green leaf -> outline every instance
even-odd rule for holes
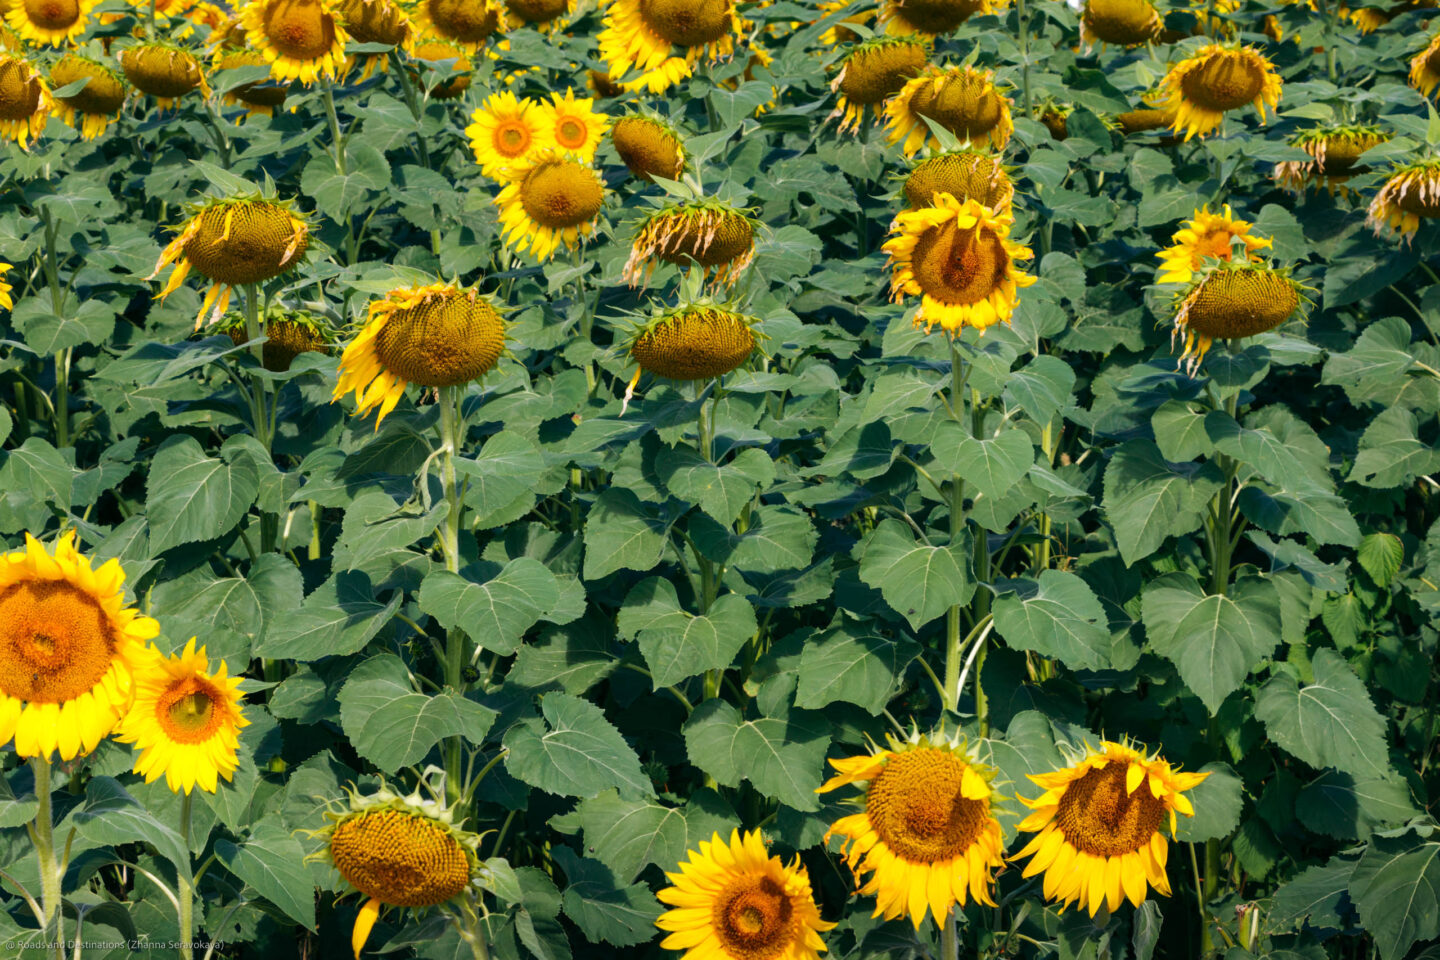
[[[1398,778],[1370,778],[1358,780],[1350,774],[1328,770],[1300,792],[1295,803],[1295,815],[1308,830],[1345,840],[1364,840],[1377,828],[1405,822],[1418,814],[1405,781]]]
[[[475,582],[445,570],[434,571],[425,577],[418,595],[419,608],[433,617],[446,629],[461,629],[482,648],[507,657],[519,648],[525,633],[561,600],[561,592],[556,576],[539,561],[529,557],[519,557],[509,562],[492,578],[483,582]]]
[[[584,533],[585,555],[583,575],[586,580],[595,580],[621,569],[648,571],[660,562],[672,520],[659,506],[643,503],[631,490],[609,486],[597,499],[586,520]]]
[[[1310,867],[1277,889],[1274,895],[1274,909],[1268,919],[1275,929],[1282,930],[1300,926],[1307,920],[1311,926],[1321,929],[1338,929],[1343,925],[1344,915],[1349,913],[1349,889],[1356,862],[1355,858],[1333,857],[1326,865]]]
[[[258,475],[249,457],[238,457],[231,463],[207,456],[197,441],[188,435],[168,439],[158,450],[151,464],[148,477],[146,506],[149,523],[150,548],[155,555],[182,543],[217,538],[235,526],[254,502],[259,490]]]
[[[894,519],[886,519],[877,526],[864,547],[859,572],[862,581],[880,590],[887,603],[916,630],[944,613],[952,606],[968,603],[976,588],[970,569],[970,550],[966,538],[942,548],[917,543],[908,527]]]
[[[1129,565],[1152,554],[1170,537],[1191,532],[1200,526],[1208,501],[1221,486],[1222,476],[1213,464],[1172,464],[1165,460],[1155,443],[1143,440],[1133,440],[1122,445],[1112,456],[1104,476],[1103,508],[1122,558]]]
[[[810,565],[818,536],[809,518],[794,507],[787,505],[761,505],[751,512],[749,524],[742,533],[735,533],[705,515],[692,515],[688,523],[690,535],[701,553],[713,562],[726,565],[746,574],[767,574],[790,570],[802,570]]]
[[[1178,463],[1189,461],[1213,451],[1214,445],[1206,429],[1206,408],[1200,402],[1175,399],[1169,399],[1157,408],[1151,417],[1151,425],[1157,446],[1165,460]]]
[[[1417,436],[1417,422],[1414,412],[1402,407],[1390,407],[1379,414],[1360,438],[1359,451],[1348,479],[1368,487],[1389,488],[1408,484],[1417,477],[1440,470],[1440,451],[1434,444],[1421,441]]]
[[[730,826],[738,823],[733,816],[717,816],[707,810],[704,803],[705,797],[719,798],[707,791],[696,792],[684,808],[665,806],[653,799],[623,798],[613,789],[579,803],[574,816],[575,827],[583,831],[585,849],[612,870],[622,880],[631,883],[644,867],[654,864],[671,871],[686,858],[685,851],[721,830],[728,835]]]
[[[1034,358],[1023,367],[1012,372],[1004,390],[1005,400],[1020,406],[1036,423],[1047,424],[1059,412],[1070,404],[1076,378],[1074,371],[1064,360],[1052,355],[1042,355]],[[1083,289],[1083,272],[1079,278]]]
[[[656,458],[655,469],[660,480],[669,492],[676,497],[698,505],[708,514],[722,524],[728,524],[738,516],[741,510],[756,494],[757,486],[762,490],[767,489],[775,479],[774,461],[763,451],[751,448],[741,451],[731,462],[721,465],[711,464],[690,446],[663,447]]]
[[[442,738],[460,736],[475,744],[481,744],[497,713],[448,689],[433,697],[416,692],[405,666],[399,658],[388,654],[369,659],[353,670],[339,694],[341,725],[358,753],[387,773],[394,773],[402,767],[419,762]]]
[[[1332,767],[1362,779],[1388,775],[1387,753],[1384,741],[1385,721],[1376,711],[1364,686],[1336,651],[1322,647],[1312,657],[1315,682],[1303,687],[1288,673],[1277,673],[1256,695],[1255,717],[1264,723],[1271,740],[1296,757],[1316,768]]]
[[[936,429],[931,448],[938,465],[948,472],[958,476],[984,496],[999,498],[1008,492],[1028,471],[1034,462],[1034,450],[1029,437],[1021,429],[1005,428],[996,437],[980,439],[970,436],[960,424],[948,419]]]
[[[725,594],[716,600],[706,616],[695,616],[684,610],[670,581],[653,576],[636,585],[629,593],[617,618],[617,629],[621,637],[637,640],[650,672],[656,690],[709,670],[727,668],[738,652],[756,633],[758,626],[754,610],[744,598],[734,594]]]
[[[1191,576],[1177,573],[1164,576],[1149,584],[1142,594],[1142,618],[1153,650],[1174,662],[1184,683],[1197,694],[1213,716],[1227,696],[1239,687],[1252,669],[1273,651],[1280,639],[1280,599],[1272,582],[1250,576],[1237,581],[1226,595],[1207,595]]]
[[[553,858],[565,875],[566,881],[563,897],[564,912],[582,931],[593,944],[604,942],[619,947],[634,946],[651,940],[655,932],[654,922],[664,910],[646,884],[621,885],[609,867],[597,861],[580,858],[564,846],[555,846],[552,851]]]
[[[1037,580],[1024,579],[1005,582],[993,605],[995,630],[1013,649],[1032,650],[1045,656],[1059,659],[1072,669],[1100,670],[1110,667],[1111,637],[1104,609],[1088,585],[1074,573],[1044,569]]]
[[[483,521],[519,500],[524,500],[528,508],[534,501],[533,493],[546,469],[544,456],[534,442],[518,431],[505,430],[490,437],[479,454],[472,458],[457,458],[455,462],[456,471],[465,483],[464,501],[482,520],[482,529],[492,525]]]
[[[1375,837],[1355,867],[1351,878],[1350,895],[1355,901],[1365,930],[1374,938],[1382,960],[1402,960],[1415,942],[1440,937],[1440,843],[1429,826],[1394,837]]]
[[[51,356],[57,352],[89,344],[104,344],[113,334],[116,321],[115,307],[99,299],[86,299],[66,306],[63,313],[55,314],[49,293],[27,298],[16,305],[11,317],[21,332],[28,347],[41,356]]]
[[[506,770],[523,782],[561,796],[594,797],[613,786],[632,796],[650,796],[655,792],[634,751],[596,705],[568,694],[553,692],[544,695],[540,704],[545,719],[531,718],[515,724],[505,734]]]
[[[171,827],[160,822],[113,778],[96,776],[86,785],[85,804],[72,814],[78,834],[95,845],[118,845],[138,841],[150,844],[175,867],[188,873],[190,869],[189,854],[178,833]]]
[[[1399,537],[1388,533],[1374,533],[1363,538],[1357,551],[1357,561],[1379,588],[1388,587],[1402,565],[1405,551],[1403,543]]]
[[[1185,795],[1195,809],[1195,817],[1178,817],[1176,837],[1180,842],[1197,843],[1228,836],[1238,824],[1244,801],[1244,785],[1240,778],[1228,764],[1213,761],[1198,770],[1210,775]]]
[[[690,761],[725,787],[737,787],[742,779],[748,780],[763,794],[799,810],[809,811],[820,808],[814,792],[821,783],[822,764],[830,741],[828,725],[814,715],[795,710],[788,718],[764,717],[746,720],[733,705],[714,698],[696,708],[683,728]]]
[[[72,490],[76,471],[52,445],[41,437],[28,437],[20,447],[10,451],[0,472],[0,483],[6,489],[27,490],[36,500],[53,504],[62,509],[72,506]]]
[[[384,628],[399,608],[403,595],[397,589],[385,604],[376,600],[368,578],[360,574],[341,574],[328,580],[310,594],[298,608],[286,611],[271,624],[262,642],[253,645],[253,656],[272,658],[291,658],[304,662],[318,660],[326,656],[342,656],[360,651]]]
[[[856,704],[874,716],[881,714],[891,699],[899,693],[906,667],[919,653],[919,646],[907,640],[883,637],[850,620],[806,641],[801,654],[794,705],[803,709],[819,709],[836,702]]]
[[[255,823],[246,840],[238,846],[225,840],[216,841],[216,851],[229,869],[241,880],[283,911],[288,916],[312,931],[316,929],[314,883],[304,864],[305,851],[297,839],[276,823],[262,820]]]

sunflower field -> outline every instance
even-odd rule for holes
[[[653,0],[0,0],[0,957],[4,960],[821,960],[1440,960],[1440,5],[1423,0]]]

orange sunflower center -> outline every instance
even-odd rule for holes
[[[318,0],[274,0],[266,8],[263,21],[265,34],[281,54],[297,60],[312,60],[322,58],[335,43],[335,21]]]
[[[1195,241],[1192,253],[1192,268],[1198,270],[1204,263],[1206,257],[1230,260],[1231,242],[1234,235],[1228,229],[1218,228],[1207,232]]]
[[[577,226],[595,217],[603,203],[603,188],[592,170],[574,162],[562,161],[538,166],[527,174],[521,185],[520,194],[523,207],[532,220],[544,227],[562,229]]]
[[[1165,810],[1164,804],[1153,796],[1147,783],[1143,782],[1132,794],[1126,791],[1128,762],[1110,762],[1105,767],[1091,770],[1068,786],[1059,802],[1056,821],[1066,840],[1078,850],[1099,857],[1112,857],[1139,850],[1147,843],[1160,826]]]
[[[532,142],[532,134],[530,129],[521,119],[503,120],[496,128],[493,140],[496,151],[507,158],[515,158],[524,154]]]
[[[932,863],[946,861],[966,852],[981,835],[988,813],[988,803],[966,798],[961,793],[965,762],[947,751],[931,748],[921,748],[893,755],[868,788],[866,812],[877,833],[890,849],[906,860],[917,863]]]
[[[1185,74],[1181,81],[1181,88],[1186,98],[1198,105],[1214,111],[1225,111],[1235,109],[1253,101],[1262,90],[1265,77],[1260,66],[1246,57],[1226,52],[1208,57],[1201,66]]]
[[[645,23],[662,37],[679,46],[694,47],[718,41],[730,31],[732,18],[730,0],[640,0],[640,12]]]
[[[743,875],[733,878],[715,899],[712,914],[713,927],[725,951],[735,960],[769,960],[785,951],[793,939],[795,923],[793,904],[780,883],[768,876]]]
[[[23,7],[30,22],[39,27],[50,30],[63,30],[75,24],[82,14],[77,0],[24,0]]]
[[[105,611],[93,597],[81,589],[63,581],[29,581],[11,585],[0,592],[0,692],[26,702],[65,703],[94,688],[114,661],[116,646],[113,630]]]
[[[1009,263],[1009,257],[1000,238],[991,227],[961,230],[951,222],[927,229],[917,241],[912,258],[912,270],[925,295],[948,304],[966,305],[979,302],[989,297],[1004,280]]]
[[[338,871],[359,891],[388,905],[406,907],[425,907],[445,902],[464,890],[470,879],[470,866],[463,847],[442,828],[422,818],[393,809],[361,814],[344,820],[336,826],[330,842],[331,857]]]
[[[481,0],[429,0],[427,8],[432,22],[440,34],[463,43],[476,43],[488,37],[499,25],[499,11],[490,7]]]
[[[23,120],[32,116],[39,108],[41,89],[39,82],[21,62],[10,60],[0,64],[0,120]]]
[[[555,127],[555,137],[558,144],[568,150],[578,150],[584,146],[587,140],[587,128],[583,121],[573,117],[563,117]]]
[[[217,732],[228,715],[223,692],[205,679],[192,676],[176,682],[161,695],[156,705],[156,720],[168,739],[178,743],[193,744],[206,742]]]

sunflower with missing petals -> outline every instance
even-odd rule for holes
[[[827,949],[820,935],[836,925],[822,920],[814,901],[809,875],[797,856],[789,865],[769,853],[758,831],[742,834],[734,829],[727,844],[718,833],[689,852],[688,862],[679,863],[679,871],[666,874],[672,885],[661,890],[656,897],[671,908],[654,922],[667,935],[660,945],[665,949],[683,951],[682,960],[815,960]]]
[[[337,6],[350,39],[357,43],[385,44],[413,55],[417,37],[409,16],[395,0],[338,0]],[[358,68],[362,81],[373,75],[376,70],[384,71],[388,69],[389,55],[384,52],[353,55],[348,61],[345,70],[346,74]]]
[[[572,154],[585,163],[592,161],[609,125],[609,118],[593,110],[593,98],[575,99],[573,89],[567,89],[566,94],[553,93],[549,102],[541,102],[537,107],[539,123],[549,131],[548,142],[559,150]]]
[[[1182,366],[1188,360],[1188,370],[1193,376],[1215,339],[1229,340],[1245,338],[1274,329],[1290,319],[1305,301],[1304,288],[1290,277],[1287,270],[1278,270],[1263,262],[1243,263],[1228,261],[1213,264],[1200,273],[1187,289],[1176,296],[1172,347],[1175,338],[1184,337],[1184,347],[1179,361]]]
[[[413,9],[416,28],[422,33],[461,44],[470,52],[477,52],[490,41],[495,34],[505,28],[506,20],[504,8],[492,0],[420,0]]]
[[[716,284],[732,284],[753,260],[756,222],[743,211],[715,199],[699,199],[666,206],[641,222],[622,276],[632,286],[645,284],[658,262],[670,263],[685,269],[696,267]]]
[[[197,89],[203,99],[210,97],[211,92],[199,63],[189,51],[170,43],[148,42],[121,50],[118,59],[127,79],[142,93],[155,97],[157,109],[162,111],[173,107],[180,98]]]
[[[624,393],[621,415],[625,412],[643,373],[676,381],[712,380],[738,369],[751,358],[764,334],[755,329],[756,318],[740,313],[727,305],[706,299],[693,301],[651,317],[636,325],[625,346],[626,355],[638,366]]]
[[[641,72],[638,77],[621,85],[631,91],[646,90],[657,95],[691,75],[694,65],[702,60],[712,62],[731,57],[742,24],[734,8],[734,0],[608,0],[603,29],[598,38],[601,56],[609,66],[611,80],[620,80],[633,69]]]
[[[270,65],[272,78],[278,81],[297,80],[309,86],[322,78],[335,81],[346,67],[345,46],[349,38],[334,0],[249,0],[239,15],[246,31],[247,46],[260,53]]]
[[[889,142],[901,144],[905,157],[913,156],[928,142],[937,150],[941,146],[931,133],[926,118],[950,131],[963,143],[988,143],[996,149],[1004,148],[1013,132],[1009,99],[1001,94],[995,86],[992,72],[967,66],[946,68],[932,67],[906,83],[898,95],[889,100],[884,109],[890,131]]]
[[[159,624],[126,604],[122,590],[126,574],[115,558],[97,568],[75,549],[75,531],[62,533],[51,551],[27,533],[24,550],[0,554],[0,745],[12,742],[20,757],[48,757],[57,751],[63,761],[91,752],[120,722],[134,698],[134,675],[146,665],[145,643],[159,635]]]
[[[1158,283],[1189,283],[1196,272],[1200,271],[1208,259],[1227,261],[1231,258],[1234,241],[1238,239],[1243,243],[1250,260],[1259,259],[1259,252],[1272,246],[1272,240],[1252,234],[1253,225],[1232,215],[1231,208],[1227,203],[1220,214],[1210,214],[1207,206],[1195,211],[1193,219],[1185,222],[1172,236],[1172,245],[1156,255],[1161,261]]]
[[[592,233],[604,202],[604,184],[590,165],[551,149],[546,149],[533,155],[525,165],[508,168],[505,175],[508,181],[494,201],[499,210],[499,221],[507,244],[520,253],[527,251],[538,261],[548,260],[561,245],[573,249]]]
[[[6,22],[22,40],[35,45],[63,46],[76,41],[89,26],[91,13],[99,0],[14,0],[6,5],[4,16]]]
[[[1043,891],[1046,898],[1067,904],[1078,903],[1093,917],[1103,905],[1112,913],[1127,899],[1138,908],[1150,888],[1168,897],[1170,889],[1165,870],[1169,846],[1161,828],[1167,824],[1173,837],[1177,813],[1193,817],[1194,809],[1184,794],[1207,778],[1207,773],[1181,773],[1156,755],[1148,756],[1126,744],[1104,741],[1100,750],[1089,749],[1066,769],[1028,777],[1046,791],[1036,799],[1019,798],[1032,812],[1018,826],[1019,831],[1037,834],[1015,857],[1031,857],[1022,874],[1027,878],[1044,872]]]
[[[1342,11],[1344,16],[1351,21],[1362,35],[1367,35],[1387,24],[1392,17],[1384,11],[1371,7],[1360,7],[1355,9]]]
[[[14,141],[23,149],[28,149],[29,140],[40,136],[49,121],[52,105],[49,87],[39,70],[23,57],[0,54],[0,139]]]
[[[159,296],[162,300],[179,287],[192,267],[212,282],[195,321],[197,331],[209,315],[211,322],[218,320],[228,307],[232,286],[256,284],[292,270],[300,261],[309,243],[309,224],[292,211],[289,204],[256,196],[211,200],[195,208],[193,216],[178,229],[177,236],[165,247],[149,279],[153,279],[166,264],[177,263]]]
[[[1008,211],[996,212],[973,199],[961,201],[947,193],[936,193],[931,206],[899,213],[891,230],[895,235],[882,246],[890,256],[892,301],[908,295],[922,297],[922,304],[913,321],[928,331],[937,324],[955,337],[968,325],[983,331],[997,322],[1008,323],[1018,300],[1018,289],[1035,283],[1035,278],[1016,269],[1015,260],[1031,259],[1033,251],[1008,239],[1013,218]]]
[[[879,115],[884,101],[901,90],[907,81],[920,74],[927,64],[929,47],[923,39],[900,37],[882,37],[869,40],[854,47],[840,62],[838,71],[830,87],[840,94],[833,115],[841,117],[838,131],[858,130],[868,108]]]
[[[1307,161],[1285,161],[1277,163],[1274,173],[1275,181],[1288,189],[1302,192],[1309,186],[1323,184],[1331,194],[1339,192],[1343,195],[1348,193],[1345,183],[1350,177],[1368,171],[1368,167],[1356,165],[1364,152],[1391,139],[1390,133],[1376,125],[1324,125],[1305,131],[1290,140],[1290,145],[1303,150],[1314,159]]]
[[[838,773],[816,790],[823,793],[849,784],[864,784],[863,811],[837,820],[825,834],[844,838],[842,852],[860,882],[860,894],[877,896],[874,915],[892,919],[907,915],[918,931],[928,911],[940,924],[958,904],[962,909],[968,901],[994,906],[991,889],[993,870],[1004,866],[1002,828],[992,813],[994,770],[978,762],[975,749],[957,737],[930,737],[915,731],[904,741],[890,736],[890,749],[875,748],[867,755],[829,761]]]
[[[1251,47],[1208,44],[1171,68],[1161,83],[1166,96],[1163,108],[1175,111],[1170,127],[1177,132],[1183,130],[1186,142],[1196,136],[1206,137],[1220,126],[1225,113],[1253,103],[1264,124],[1266,106],[1275,111],[1281,96],[1282,82],[1272,63],[1261,53]]]
[[[1416,89],[1425,97],[1429,97],[1440,83],[1440,32],[1437,32],[1426,47],[1411,60],[1408,77],[1410,85]]]
[[[343,352],[333,398],[337,401],[352,392],[358,404],[357,417],[377,408],[376,429],[401,399],[410,383],[432,388],[459,386],[481,377],[493,367],[504,350],[505,323],[496,307],[476,290],[441,281],[421,287],[397,288],[369,305],[367,323]]]
[[[518,99],[512,92],[506,91],[490,96],[472,115],[470,124],[464,130],[483,175],[498,178],[510,167],[524,167],[537,154],[552,146],[549,127],[544,123],[538,104],[529,98]]]
[[[633,176],[651,182],[655,176],[678,181],[685,168],[685,156],[683,142],[679,133],[666,122],[655,117],[643,115],[629,115],[616,120],[609,132],[612,145]]]
[[[90,140],[100,136],[118,117],[128,91],[124,78],[105,64],[69,51],[51,68],[50,83],[52,88],[57,89],[81,80],[88,81],[81,89],[70,95],[54,97],[51,113],[71,127],[81,131],[83,139]]]
[[[285,372],[289,370],[295,358],[305,352],[331,353],[332,337],[323,320],[305,311],[280,307],[271,307],[261,321],[261,330],[265,338],[261,353],[261,366],[272,372]],[[222,335],[228,335],[237,347],[245,345],[250,339],[245,318],[238,314],[228,314],[217,332]]]
[[[1408,243],[1419,229],[1420,220],[1440,218],[1440,158],[1430,158],[1392,168],[1389,176],[1369,206],[1366,223],[1374,229],[1377,237],[1386,227],[1399,233]]]

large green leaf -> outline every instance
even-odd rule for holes
[[[725,787],[737,787],[742,779],[748,780],[762,793],[799,810],[816,810],[819,805],[814,792],[821,783],[822,762],[830,740],[828,726],[816,715],[797,710],[784,717],[759,717],[747,720],[733,705],[714,698],[697,707],[683,728],[690,761]]]
[[[256,823],[245,841],[238,845],[222,839],[216,843],[216,852],[234,874],[290,917],[311,930],[315,929],[315,894],[314,883],[304,865],[305,851],[298,840],[278,824],[262,820]]]
[[[536,559],[520,557],[509,562],[492,577],[478,583],[463,575],[441,570],[430,573],[422,583],[418,598],[421,609],[432,616],[446,629],[462,629],[482,648],[504,655],[514,654],[527,631],[561,600],[560,588],[554,574]]]
[[[151,550],[158,553],[182,543],[216,538],[232,529],[254,502],[259,490],[258,473],[249,457],[237,457],[230,463],[206,456],[199,443],[189,435],[169,438],[158,450],[150,466],[146,500]]]
[[[653,938],[655,929],[654,922],[664,909],[645,884],[620,884],[610,868],[595,860],[581,858],[565,847],[556,847],[552,854],[567,878],[562,899],[565,913],[581,929],[592,943],[604,942],[619,947],[639,945]]]
[[[996,632],[1013,648],[1032,651],[1060,660],[1073,669],[1099,670],[1110,666],[1111,637],[1104,609],[1088,585],[1073,573],[1044,569],[1037,580],[1013,580],[1003,585],[993,607]]]
[[[860,706],[872,715],[879,715],[898,692],[904,677],[905,667],[919,654],[919,648],[909,640],[884,637],[857,624],[847,621],[811,639],[804,645],[800,660],[794,705],[806,709],[820,709],[832,703],[850,703]]]
[[[1395,836],[1375,837],[1353,870],[1349,891],[1357,906],[1365,928],[1374,939],[1382,960],[1401,960],[1415,942],[1440,937],[1440,838],[1436,838],[1433,826],[1424,826]]]
[[[1358,453],[1350,474],[1350,480],[1366,486],[1381,488],[1401,486],[1421,476],[1440,470],[1440,451],[1433,442],[1422,441],[1417,435],[1417,422],[1414,412],[1402,407],[1392,407],[1380,413],[1361,436]]]
[[[623,488],[611,487],[600,494],[587,518],[584,533],[585,548],[584,577],[588,580],[595,580],[621,569],[647,571],[657,564],[665,547],[671,520],[662,508],[644,503],[632,492]]]
[[[727,524],[734,520],[744,506],[755,496],[757,489],[764,490],[773,482],[775,475],[774,461],[760,449],[743,449],[732,461],[717,465],[705,459],[691,446],[663,447],[655,461],[656,474],[667,490],[676,497],[694,503],[720,523]]]
[[[968,603],[976,588],[970,568],[970,552],[967,540],[963,538],[957,543],[939,547],[918,543],[909,529],[898,520],[886,519],[879,524],[865,544],[860,565],[860,577],[866,583],[880,590],[887,603],[915,629],[942,615],[953,605]]]
[[[1122,557],[1129,565],[1157,551],[1168,537],[1190,533],[1199,527],[1208,501],[1220,487],[1222,476],[1212,464],[1174,464],[1166,461],[1153,441],[1135,440],[1122,445],[1112,456],[1104,477],[1103,507]]]
[[[684,807],[667,806],[652,798],[628,798],[611,789],[579,803],[573,816],[564,817],[565,824],[552,822],[558,829],[581,830],[587,852],[608,866],[620,880],[631,883],[645,866],[654,864],[671,871],[686,858],[685,853],[717,832],[727,835],[738,822],[713,792],[703,790],[696,792]]]
[[[432,697],[415,691],[403,662],[389,654],[370,659],[351,672],[339,695],[341,724],[357,751],[387,774],[422,760],[435,744],[447,737],[463,737],[475,745],[482,742],[496,716],[494,711],[447,689]]]
[[[946,420],[935,432],[931,450],[938,464],[949,473],[959,477],[984,496],[999,498],[1010,490],[1026,473],[1034,461],[1034,452],[1030,439],[1023,431],[1012,428],[1003,429],[996,437],[973,437],[958,423]]]
[[[618,616],[617,627],[621,637],[636,640],[650,670],[653,683],[657,689],[709,670],[726,668],[746,642],[754,636],[758,627],[753,607],[745,599],[734,594],[725,594],[716,600],[706,615],[697,617],[682,608],[673,585],[669,581],[651,577],[632,588]]]
[[[544,718],[531,718],[515,724],[505,735],[506,768],[516,779],[552,793],[564,796],[593,797],[610,788],[616,788],[629,796],[650,796],[655,792],[634,751],[596,705],[565,693],[553,692],[543,696],[541,706]]]
[[[1332,767],[1361,779],[1387,776],[1389,769],[1384,741],[1385,721],[1376,711],[1365,688],[1341,656],[1333,650],[1322,647],[1312,658],[1314,682],[1304,686],[1288,673],[1278,673],[1267,682],[1256,697],[1255,716],[1263,722],[1271,739],[1291,754],[1317,768]]]

